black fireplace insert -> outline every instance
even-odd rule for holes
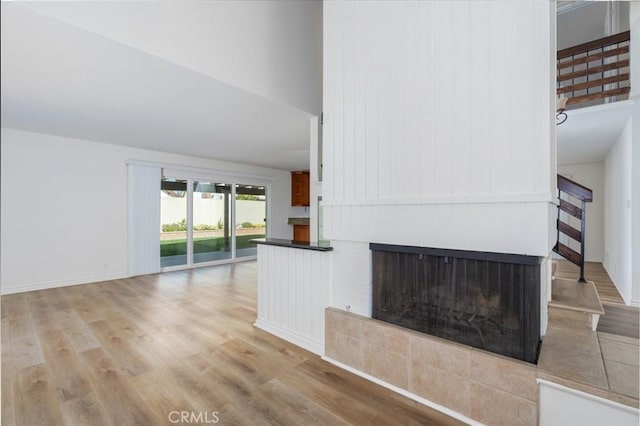
[[[373,260],[373,318],[464,344],[536,364],[540,339],[540,257],[531,256],[370,243]]]

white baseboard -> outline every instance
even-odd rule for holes
[[[113,280],[126,278],[129,276],[125,273],[119,273],[117,274],[112,274],[97,276],[86,277],[68,280],[61,280],[19,285],[2,285],[0,288],[0,294],[4,295],[49,289],[63,287]]]
[[[616,289],[621,296],[625,304],[625,305],[629,306],[633,305],[633,301],[630,301],[626,299],[624,293],[623,295],[619,288],[608,268],[608,265],[603,262],[602,264],[609,277],[613,283]]]
[[[604,425],[637,426],[640,418],[638,409],[574,389],[541,379],[537,379],[539,390],[539,424],[543,426],[552,425],[581,425],[585,424]]]
[[[311,339],[293,330],[288,329],[269,321],[258,318],[254,324],[255,327],[267,332],[303,348],[320,356],[324,356],[324,342]]]
[[[421,397],[406,390],[381,380],[333,359],[329,357],[323,356],[322,359],[338,367],[350,372],[363,378],[393,391],[428,407],[432,408],[449,416],[459,420],[471,426],[483,426],[483,424],[467,417],[460,413]]]

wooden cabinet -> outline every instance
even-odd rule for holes
[[[310,206],[310,176],[308,171],[291,171],[291,206]]]
[[[296,241],[305,242],[309,242],[310,240],[310,226],[308,225],[294,225],[294,233],[293,240]]]

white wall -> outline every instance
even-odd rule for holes
[[[603,220],[604,210],[604,162],[595,163],[574,165],[558,165],[558,173],[589,188],[593,191],[593,201],[590,203],[586,203],[586,227],[585,232],[586,238],[585,243],[586,261],[603,262],[604,244],[604,224]],[[581,245],[573,240],[568,241],[570,247],[579,252]],[[580,230],[580,221],[572,217],[569,217],[570,224]]]
[[[30,3],[29,6],[66,22],[187,67],[248,91],[318,115],[321,110],[322,76],[322,1],[249,1],[227,0],[210,2],[46,2]]]
[[[602,1],[595,1],[584,4],[583,6],[565,13],[558,14],[557,23],[557,38],[558,50],[564,49],[570,47],[604,37],[610,34],[625,31],[629,29],[629,2],[623,1],[618,1],[612,16],[608,15],[607,9],[611,6],[606,2]],[[612,27],[613,31],[609,28]]]
[[[329,289],[325,284],[330,280],[332,267],[332,253],[319,251],[267,245],[260,244],[258,248],[258,275],[257,318],[254,326],[304,348],[320,356],[324,355],[325,335],[325,309],[329,303]]]
[[[631,2],[629,6],[630,7],[629,22],[630,33],[636,36],[633,37],[634,42],[630,44],[630,68],[631,72],[630,81],[630,85],[631,89],[629,97],[631,99],[640,99],[640,72],[636,71],[640,68],[640,43],[637,42],[638,38],[636,34],[640,34],[640,2]]]
[[[549,2],[529,1],[445,1],[437,2],[324,2],[324,123],[323,135],[325,234],[337,246],[334,256],[334,306],[344,309],[346,303],[359,308],[353,310],[366,316],[367,296],[370,291],[370,277],[360,268],[368,254],[366,243],[373,242],[548,256],[553,243],[549,230],[556,212],[551,202],[555,197],[554,127],[553,123],[555,66],[554,10]],[[348,262],[340,259],[354,255],[362,259],[352,271]],[[349,287],[350,295],[339,295]]]
[[[605,195],[604,214],[604,259],[603,264],[624,300],[628,305],[631,301],[632,287],[631,277],[632,267],[632,231],[631,208],[632,191],[631,187],[632,169],[632,119],[629,119],[623,130],[606,158],[604,168],[604,191]]]
[[[632,284],[631,305],[640,306],[640,102],[637,102],[633,108],[632,117],[632,135],[634,135],[631,142],[632,146],[632,217],[631,221],[632,229]],[[638,5],[638,12],[640,12],[640,5]]]
[[[271,237],[288,238],[291,231],[286,219],[293,214],[290,205],[290,172],[177,155],[2,128],[1,139],[1,285],[3,293],[77,283],[89,282],[125,276],[127,271],[127,160],[140,160],[227,171],[256,176],[265,176],[271,179],[268,232]]]

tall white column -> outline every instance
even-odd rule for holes
[[[640,70],[640,2],[634,2],[636,1],[630,3],[629,26],[631,34],[630,53],[630,65],[631,79],[630,83],[631,87],[630,95],[630,99],[636,99],[640,98],[640,72],[637,70]]]

